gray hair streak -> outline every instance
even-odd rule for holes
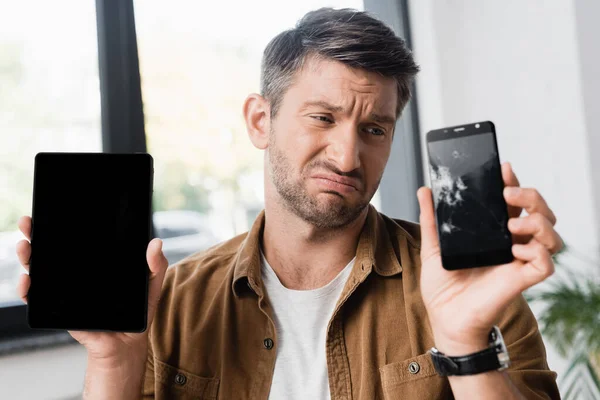
[[[295,73],[300,70],[309,57],[313,57],[339,61],[350,67],[362,69],[395,79],[398,91],[398,101],[396,112],[398,117],[410,98],[412,82],[419,69],[414,60],[411,51],[404,40],[396,35],[390,27],[368,13],[352,9],[322,8],[309,12],[297,22],[295,28],[282,32],[272,39],[264,50],[261,68],[261,95],[271,103],[271,117],[276,116],[284,94],[292,83]]]

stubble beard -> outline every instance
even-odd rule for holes
[[[298,180],[294,180],[292,167],[286,155],[276,145],[273,130],[270,135],[268,152],[270,172],[272,181],[286,208],[300,218],[319,229],[328,230],[336,230],[344,227],[356,220],[368,205],[378,185],[372,191],[368,196],[355,205],[351,205],[338,193],[319,194],[319,196],[328,198],[320,200],[308,192],[304,183],[310,171],[317,167],[324,167],[324,163],[317,160],[308,164],[301,173]]]

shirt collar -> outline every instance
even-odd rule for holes
[[[356,255],[356,262],[365,266],[369,265],[381,276],[392,276],[402,272],[402,268],[397,240],[392,240],[387,221],[393,221],[377,211],[373,206],[369,203],[367,217],[359,238]],[[244,289],[251,288],[258,296],[263,296],[263,291],[260,273],[261,269],[260,247],[265,221],[265,211],[262,209],[245,238],[235,260],[234,265],[233,290],[238,297]]]
[[[357,248],[357,260],[361,260],[363,265],[369,265],[373,267],[376,273],[382,276],[392,276],[402,272],[402,268],[398,246],[398,240],[393,240],[390,236],[390,231],[383,215],[376,210],[374,206],[369,205],[368,215],[364,226],[360,236]]]

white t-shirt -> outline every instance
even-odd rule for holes
[[[274,313],[274,320],[277,332],[277,352],[273,380],[268,400],[285,400],[330,399],[326,354],[326,333],[329,321],[354,264],[354,258],[328,285],[312,290],[292,290],[283,286],[272,268],[262,255],[262,279]]]

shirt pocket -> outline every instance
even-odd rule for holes
[[[165,400],[169,399],[184,400],[216,400],[220,381],[218,378],[212,378],[202,377],[155,359],[154,362],[156,400]]]
[[[436,372],[430,354],[426,353],[403,361],[385,365],[379,369],[384,400],[401,399],[451,399],[453,398],[447,378],[439,376]]]

